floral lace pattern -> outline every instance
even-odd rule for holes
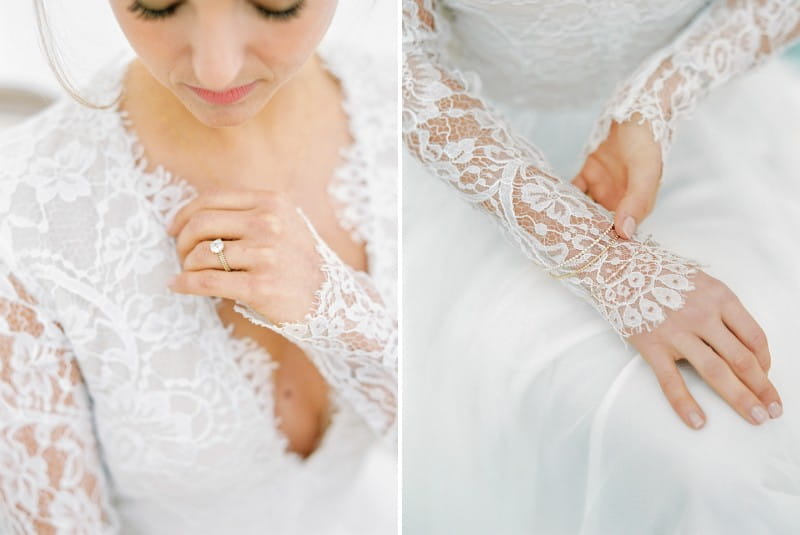
[[[373,428],[396,439],[397,385],[397,322],[388,312],[369,276],[347,266],[320,237],[302,210],[297,209],[315,239],[317,251],[323,260],[322,268],[325,273],[325,280],[315,296],[315,303],[302,321],[275,324],[250,307],[237,302],[233,308],[255,324],[269,328],[300,346],[312,359],[327,381],[340,389],[347,400],[357,407]]]
[[[232,496],[255,489],[277,496],[252,513],[265,521],[292,507],[276,498],[299,496],[299,485],[322,484],[323,477],[344,485],[375,439],[395,437],[397,355],[396,350],[396,190],[397,154],[385,146],[396,130],[395,115],[363,107],[382,100],[381,110],[396,109],[395,86],[386,69],[376,67],[354,50],[331,47],[320,51],[332,73],[343,82],[354,142],[329,187],[342,224],[366,243],[369,273],[354,271],[323,244],[327,284],[319,291],[327,302],[308,317],[309,337],[302,336],[302,322],[287,330],[309,354],[331,384],[333,419],[317,450],[306,460],[289,450],[274,410],[272,373],[276,364],[254,339],[233,337],[234,324],[224,326],[215,308],[218,300],[171,292],[165,283],[181,268],[174,243],[166,233],[167,222],[198,192],[187,182],[159,166],[150,171],[126,114],[117,109],[93,111],[65,98],[33,118],[0,133],[0,533],[118,533],[121,524],[153,534],[154,511],[194,519],[209,514],[207,501],[220,493]],[[81,92],[94,102],[109,103],[117,96],[127,62],[116,59]],[[328,462],[337,466],[312,480],[309,467]],[[331,314],[327,332],[324,314]]]
[[[455,187],[468,202],[490,214],[504,232],[530,259],[563,281],[569,289],[592,303],[623,339],[632,334],[652,329],[665,319],[665,309],[679,309],[685,303],[685,294],[693,289],[692,277],[699,265],[662,248],[650,239],[619,241],[611,228],[613,216],[572,185],[557,179],[538,149],[516,134],[480,93],[480,80],[464,75],[449,58],[446,36],[452,34],[433,0],[403,0],[403,37],[404,59],[402,89],[404,99],[403,126],[404,139],[411,152],[435,174]]]
[[[741,73],[759,65],[800,37],[800,3],[796,0],[716,0],[709,6],[673,41],[648,58],[614,93],[594,128],[584,149],[584,155],[591,154],[607,137],[612,121],[621,123],[635,117],[641,123],[649,120],[655,141],[661,145],[662,161],[666,161],[672,141],[676,121],[683,116],[689,116],[699,101],[709,92]]]
[[[0,357],[0,462],[0,501],[7,508],[16,507],[16,514],[0,514],[0,527],[3,533],[103,533],[117,531],[120,521],[108,502],[108,483],[100,468],[100,458],[92,427],[87,389],[79,379],[80,371],[61,326],[50,318],[44,317],[35,300],[5,265],[0,264]],[[53,469],[60,459],[67,459],[61,470]]]

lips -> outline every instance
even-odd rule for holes
[[[187,84],[190,89],[207,102],[218,105],[225,105],[234,103],[240,100],[250,93],[255,86],[257,82],[252,83],[227,90],[223,92],[218,92],[192,86]]]

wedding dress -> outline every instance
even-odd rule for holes
[[[199,193],[192,185],[159,166],[151,170],[127,114],[118,109],[98,110],[83,107],[66,96],[33,118],[0,133],[0,419],[0,533],[34,533],[47,528],[56,533],[193,534],[328,534],[393,533],[396,529],[397,296],[396,179],[397,171],[396,74],[363,52],[335,42],[319,49],[326,66],[342,83],[354,143],[345,151],[328,189],[342,226],[367,247],[369,274],[349,267],[324,243],[306,218],[324,260],[325,283],[317,292],[314,308],[300,322],[275,325],[239,301],[233,309],[254,323],[274,330],[301,347],[331,385],[332,421],[317,449],[306,459],[288,449],[273,409],[272,374],[278,363],[253,338],[232,336],[234,324],[224,326],[215,308],[222,299],[175,293],[167,288],[168,279],[181,270],[175,244],[165,231],[176,212]],[[82,92],[94,102],[107,103],[115,99],[132,56],[129,51],[100,70]]]
[[[800,367],[795,338],[800,299],[800,149],[800,76],[775,56],[800,36],[800,1],[778,0],[589,2],[584,0],[403,0],[403,134],[407,149],[403,164],[403,332],[404,370],[403,463],[404,529],[409,533],[663,534],[800,533]],[[624,338],[657,327],[668,310],[682,307],[698,267],[727,284],[766,331],[773,362],[769,375],[782,397],[785,414],[758,427],[744,421],[684,360],[678,364],[689,388],[707,415],[706,426],[694,432],[674,413],[650,367]],[[630,242],[616,243],[610,230],[612,214],[568,183],[605,136],[611,123],[636,116],[650,120],[666,161],[656,208]]]

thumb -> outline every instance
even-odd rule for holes
[[[618,233],[625,239],[631,239],[637,227],[649,213],[654,205],[660,178],[653,173],[637,173],[631,172],[626,193],[617,206],[614,223]]]

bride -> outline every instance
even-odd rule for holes
[[[323,41],[338,5],[335,0],[192,1],[112,0],[111,7],[132,49],[104,66],[85,87],[73,88],[45,38],[54,70],[70,96],[0,135],[0,533],[387,533],[395,531],[397,372],[396,273],[396,77],[391,65],[344,41]],[[44,37],[48,36],[45,5],[35,2]]]
[[[794,335],[800,298],[799,181],[800,78],[781,62],[767,62],[800,36],[800,1],[784,0],[586,2],[442,0],[403,0],[404,189],[404,313],[404,527],[411,533],[538,533],[547,534],[732,533],[787,534],[800,532],[800,364]]]

